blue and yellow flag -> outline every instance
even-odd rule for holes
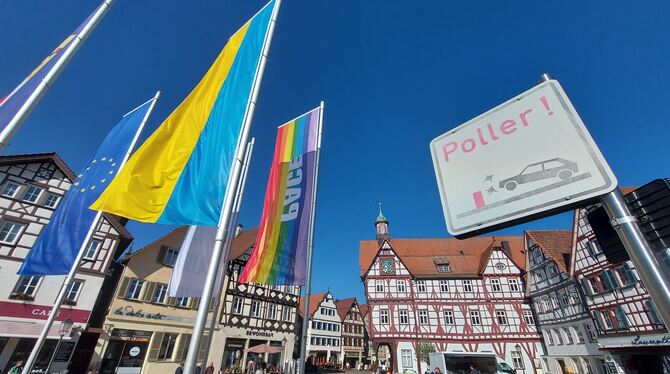
[[[273,0],[232,36],[209,70],[197,86],[135,153],[121,171],[91,208],[144,222],[213,226],[217,225],[240,132],[254,83],[275,2]]]
[[[120,122],[111,130],[94,156],[77,176],[70,189],[65,195],[49,222],[29,252],[17,274],[24,275],[66,275],[72,267],[89,229],[93,223],[97,212],[89,209],[89,205],[99,197],[101,193],[114,177],[131,145],[139,127],[155,99],[152,99],[124,116]]]

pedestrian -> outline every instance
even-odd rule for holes
[[[435,367],[434,372],[436,374],[442,374],[441,369],[439,367]]]
[[[250,374],[254,374],[255,370],[255,366],[256,364],[254,360],[252,359],[250,359],[247,364],[247,373]]]
[[[210,362],[209,366],[207,366],[204,372],[204,374],[214,374],[214,369],[213,362]]]
[[[178,366],[175,371],[175,374],[183,374],[184,362],[180,362]]]
[[[480,374],[480,372],[475,366],[471,364],[470,367],[470,374]]]
[[[22,371],[24,362],[22,360],[18,360],[13,367],[12,366],[8,372],[8,374],[20,374]]]
[[[196,368],[195,366],[194,374],[201,374],[201,367],[202,363],[197,363]]]
[[[426,372],[425,370],[424,374],[435,374],[431,369],[430,367],[427,367]]]

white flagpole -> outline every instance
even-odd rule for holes
[[[74,35],[74,39],[51,69],[38,85],[7,125],[0,133],[0,152],[6,147],[28,117],[36,105],[49,88],[68,64],[74,55],[110,8],[115,0],[104,0],[93,15],[88,23],[84,26],[79,34]]]
[[[250,142],[248,143],[245,155],[241,177],[236,193],[236,197],[233,209],[233,213],[228,230],[229,233],[234,232],[240,210],[250,163],[255,143],[255,138],[252,138]],[[209,335],[206,346],[204,357],[205,365],[208,359],[218,314],[218,311],[223,293],[221,289],[218,289],[219,293],[217,297],[215,295],[216,301],[209,328]],[[217,283],[224,287],[223,281],[224,275],[226,272],[227,258],[222,258],[221,261],[223,271],[218,273],[217,279]],[[233,235],[227,235],[224,251],[229,253],[234,237]]]
[[[212,296],[220,261],[228,257],[229,248],[223,248],[232,216],[232,211],[234,200],[234,188],[228,188],[225,193],[212,254],[212,260],[209,267],[197,315],[189,345],[184,374],[195,374],[195,368]],[[248,140],[257,99],[276,22],[281,0],[276,0],[268,27],[250,96],[247,106],[239,139],[237,145],[232,167],[227,186],[236,186],[240,177],[245,150]]]
[[[78,269],[85,252],[86,247],[96,228],[103,213],[104,212],[98,211],[81,245],[76,258],[60,289],[53,306],[43,327],[41,333],[32,349],[30,356],[26,361],[21,374],[26,374],[30,373],[40,350],[47,338],[48,334],[59,311],[68,289]],[[127,151],[117,170],[121,170],[127,161],[138,140],[143,128],[151,113],[160,95],[160,91],[157,91],[150,106],[141,122]]]
[[[309,316],[309,302],[311,290],[311,279],[313,252],[313,244],[315,220],[317,190],[321,144],[324,106],[324,102],[322,100],[320,104],[316,154],[315,159],[315,169],[313,183],[314,188],[312,197],[310,217],[310,225],[308,237],[307,268],[306,273],[305,296],[305,302],[303,314],[301,342],[300,349],[299,374],[305,374],[306,355],[307,335]]]

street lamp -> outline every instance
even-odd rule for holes
[[[522,349],[521,345],[517,343],[515,346],[515,348],[518,354],[519,361],[519,365],[522,370],[522,373],[525,374],[525,367],[523,363]],[[515,365],[516,367],[516,363],[514,363]]]
[[[58,351],[63,338],[65,335],[70,333],[74,324],[72,319],[69,318],[61,322],[59,330],[59,339],[52,355],[46,368],[45,373],[48,373]]]
[[[282,345],[281,359],[280,361],[284,374],[286,371],[286,365],[287,367],[285,360],[285,353],[287,341],[286,337],[283,337],[281,341]]]

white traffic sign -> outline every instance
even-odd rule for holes
[[[434,139],[430,146],[448,231],[455,236],[469,236],[529,220],[541,215],[569,208],[578,202],[610,192],[617,186],[616,178],[557,80],[549,80],[538,85],[518,96]]]

